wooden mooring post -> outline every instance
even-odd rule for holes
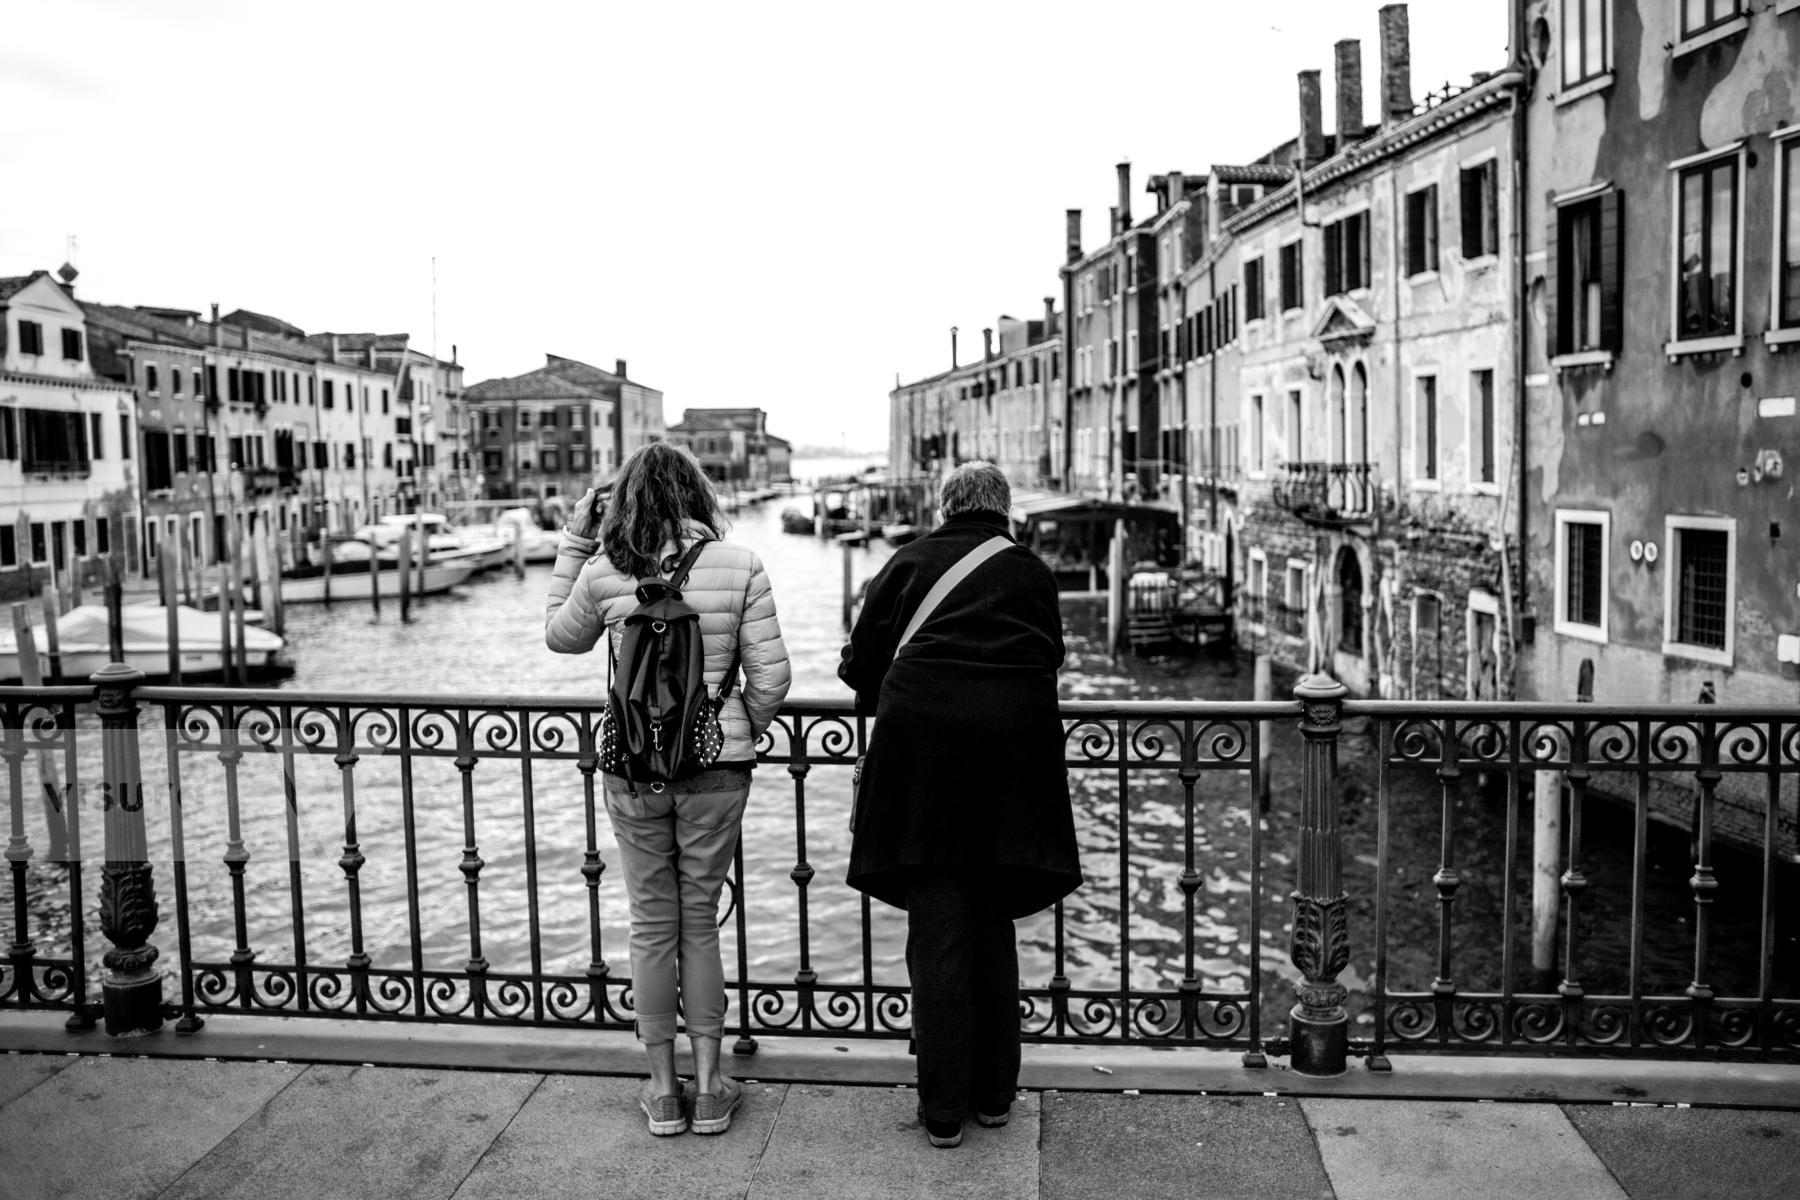
[[[40,747],[36,756],[47,831],[48,861],[67,862],[69,857],[63,790],[53,750]],[[29,689],[43,686],[42,668],[38,658],[29,604],[13,603],[11,610],[22,684]],[[9,847],[9,855],[26,846],[24,831],[24,809],[21,803],[14,806],[13,840]]]

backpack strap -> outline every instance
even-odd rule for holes
[[[684,587],[690,571],[696,562],[704,545],[715,539],[702,538],[696,541],[683,556],[669,577],[670,584],[678,591]],[[721,707],[728,696],[734,683],[739,663],[739,651],[734,643],[734,654],[714,702],[715,711]]]

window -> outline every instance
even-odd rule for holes
[[[380,392],[381,404],[381,412],[386,415],[390,410],[390,402],[389,389],[383,387]]]
[[[1435,484],[1439,479],[1438,403],[1436,376],[1431,375],[1418,375],[1415,380],[1415,394],[1413,436],[1413,482]]]
[[[1251,550],[1249,554],[1246,588],[1247,595],[1260,600],[1267,596],[1267,567],[1266,552],[1260,548]]]
[[[121,444],[120,457],[126,460],[132,459],[133,453],[133,440],[130,415],[121,413],[119,417],[120,440]]]
[[[1566,88],[1600,77],[1610,69],[1610,43],[1608,25],[1608,0],[1561,0],[1561,40],[1562,84]]]
[[[89,469],[88,424],[84,414],[24,408],[20,410],[22,467],[25,472],[58,473],[84,473]]]
[[[577,406],[570,409],[570,428],[575,429],[581,429],[586,427],[588,423],[588,414],[586,408],[581,406]]]
[[[1369,255],[1369,215],[1365,210],[1324,226],[1325,266],[1325,293],[1328,297],[1368,287],[1370,280]]]
[[[30,547],[30,562],[34,565],[46,565],[49,559],[49,551],[47,527],[43,522],[32,522],[29,527]]]
[[[195,397],[199,398],[205,395],[201,371],[197,368],[192,371],[192,390]]]
[[[1735,603],[1734,518],[1669,517],[1666,523],[1665,547],[1670,568],[1665,574],[1665,632],[1664,653],[1726,665],[1731,664],[1734,638],[1733,617]]]
[[[1738,15],[1741,7],[1741,0],[1682,0],[1681,34],[1684,38],[1691,37],[1726,23]]]
[[[89,431],[90,451],[92,458],[97,460],[104,458],[103,423],[101,413],[89,413]]]
[[[12,524],[0,525],[0,569],[16,568],[18,563],[16,530]]]
[[[1738,158],[1735,154],[1679,170],[1677,177],[1677,289],[1674,338],[1678,341],[1734,336],[1737,332]]]
[[[165,430],[145,429],[144,434],[144,486],[151,491],[167,490],[173,487],[173,479],[171,464],[171,435]]]
[[[531,427],[532,423],[532,411],[527,408],[518,410],[517,419],[517,425],[522,429]]]
[[[1290,389],[1288,393],[1287,434],[1288,462],[1299,462],[1303,457],[1303,392],[1299,389]]]
[[[86,518],[78,518],[71,523],[74,556],[78,558],[88,558],[88,542],[87,531],[88,523]]]
[[[393,446],[391,441],[383,444],[383,466],[390,468],[394,466]]]
[[[1497,484],[1496,440],[1496,417],[1494,403],[1494,371],[1490,369],[1477,369],[1471,373],[1470,399],[1471,437],[1470,481],[1473,486]]]
[[[1409,277],[1437,271],[1439,262],[1437,196],[1437,187],[1432,185],[1410,193],[1406,197],[1406,269]]]
[[[1245,319],[1250,322],[1264,318],[1263,257],[1258,257],[1246,263],[1244,269]]]
[[[344,468],[349,469],[354,468],[356,464],[356,447],[354,443],[345,443],[341,461]]]
[[[1555,517],[1555,572],[1556,602],[1554,626],[1557,633],[1603,643],[1608,637],[1608,594],[1610,539],[1610,514],[1584,510],[1558,510]]]
[[[327,379],[323,381],[323,407],[329,409],[335,407],[335,384],[333,380]]]
[[[1622,196],[1614,189],[1556,206],[1551,234],[1551,312],[1552,356],[1619,352],[1622,336]]]
[[[1793,137],[1776,145],[1779,166],[1778,175],[1779,196],[1776,216],[1779,252],[1775,281],[1774,323],[1780,328],[1789,329],[1800,327],[1800,137]]]
[[[176,474],[187,472],[191,469],[190,462],[189,437],[186,431],[181,429],[175,429],[172,434],[171,443],[173,469]]]
[[[555,447],[545,447],[538,452],[542,468],[545,472],[555,472],[560,471],[560,453]]]
[[[62,351],[63,359],[70,361],[80,361],[84,358],[83,341],[83,334],[81,330],[65,328],[61,331]]]
[[[1281,292],[1281,305],[1284,312],[1301,308],[1304,302],[1303,291],[1303,270],[1301,256],[1302,242],[1294,241],[1282,246],[1279,252],[1279,261]]]
[[[1464,259],[1471,260],[1498,254],[1497,173],[1497,158],[1460,170],[1461,248]]]
[[[1138,331],[1132,330],[1127,333],[1127,346],[1124,372],[1128,373],[1137,369],[1140,364],[1139,355],[1139,338]]]
[[[569,448],[569,469],[573,472],[585,472],[588,468],[589,458],[587,448],[579,446]]]
[[[17,324],[20,353],[30,355],[41,355],[43,351],[43,332],[41,323],[20,319]]]
[[[171,394],[177,397],[181,396],[183,391],[183,373],[177,366],[170,369],[170,380]]]
[[[1289,559],[1286,565],[1284,589],[1284,604],[1291,612],[1304,613],[1308,608],[1307,576],[1309,572],[1309,564],[1301,560]]]
[[[145,363],[145,390],[152,393],[160,391],[158,366],[154,363]]]

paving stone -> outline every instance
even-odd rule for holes
[[[24,1054],[8,1054],[0,1057],[0,1106],[7,1105],[78,1060],[66,1055]]]
[[[1079,1200],[1099,1196],[1131,1197],[1135,1200],[1221,1200],[1251,1196],[1269,1200],[1332,1200],[1332,1189],[1296,1100],[1267,1097],[1215,1097],[1105,1093],[1045,1092],[1042,1113],[1042,1197],[1046,1200]]]
[[[83,1057],[0,1109],[0,1147],[6,1147],[4,1169],[0,1171],[0,1198],[41,1200],[154,1197],[229,1135],[306,1069],[295,1065]]]
[[[511,1200],[531,1196],[613,1196],[644,1200],[745,1195],[787,1090],[787,1085],[745,1084],[746,1095],[728,1131],[717,1136],[650,1136],[637,1100],[643,1079],[551,1075],[532,1095],[455,1193],[455,1200]]]
[[[1627,1195],[1558,1107],[1546,1104],[1309,1099],[1299,1101],[1316,1135],[1319,1151],[1339,1200],[1489,1200],[1500,1195],[1513,1200],[1622,1200]]]
[[[1036,1094],[1026,1094],[1014,1103],[1009,1125],[992,1130],[967,1121],[962,1146],[948,1150],[932,1148],[916,1118],[918,1098],[913,1088],[867,1088],[794,1084],[788,1089],[748,1200],[907,1198],[1003,1200],[1034,1200],[1038,1195],[1039,1112]]]
[[[1713,1196],[1735,1200],[1791,1200],[1800,1195],[1800,1111],[1644,1108],[1582,1105],[1563,1109],[1578,1131],[1634,1200],[1686,1200],[1691,1197]]]
[[[536,1075],[356,1067],[314,1066],[185,1174],[164,1195],[168,1200],[250,1196],[263,1200],[324,1197],[441,1198],[450,1196],[541,1081]]]

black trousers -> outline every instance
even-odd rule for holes
[[[963,1120],[975,1112],[997,1114],[1006,1111],[1016,1091],[1020,1066],[1019,970],[1015,927],[989,885],[962,873],[920,872],[909,881],[907,889],[908,933],[906,955],[911,980],[921,1115],[932,1120]]]

